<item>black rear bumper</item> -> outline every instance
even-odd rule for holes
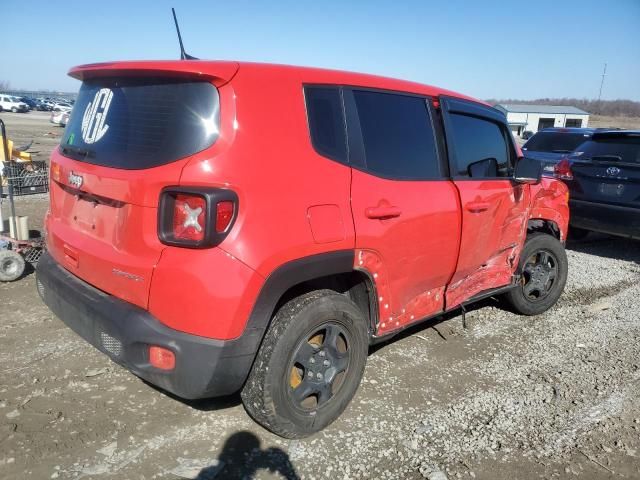
[[[224,341],[191,335],[166,327],[147,311],[96,289],[64,269],[49,254],[44,253],[37,265],[37,279],[38,289],[45,303],[65,324],[103,353],[138,376],[159,387],[185,399],[205,398],[230,394],[240,389],[247,377],[260,342],[262,331],[248,330],[238,339]],[[149,364],[147,348],[152,344],[173,350],[176,358],[175,368],[170,371],[161,370]]]
[[[578,228],[620,236],[635,238],[640,238],[640,209],[600,203],[591,202],[579,200],[570,200],[570,225]]]

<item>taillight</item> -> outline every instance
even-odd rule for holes
[[[222,242],[231,229],[237,215],[238,199],[237,195],[232,190],[213,188],[181,187],[170,187],[164,189],[161,194],[158,215],[158,236],[164,244],[194,248],[205,248],[215,246]]]
[[[557,163],[554,168],[554,177],[565,180],[573,180],[573,175],[570,162],[567,158],[564,158]]]
[[[175,198],[173,213],[173,235],[175,239],[199,242],[203,240],[205,234],[206,218],[206,210],[207,206],[204,198],[196,195],[177,194]]]

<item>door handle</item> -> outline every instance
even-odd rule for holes
[[[398,217],[401,215],[401,211],[398,207],[394,206],[379,206],[377,207],[369,207],[365,209],[365,217],[372,219],[386,219]]]
[[[484,202],[474,201],[475,202],[470,202],[466,204],[465,203],[465,208],[469,211],[473,213],[480,213],[485,211],[488,210],[491,205],[492,204],[488,202]]]

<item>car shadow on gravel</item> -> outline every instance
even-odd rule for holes
[[[640,265],[640,240],[636,240],[599,234],[592,233],[584,239],[572,241],[570,238],[567,242],[566,248],[573,251],[613,259],[633,262]]]

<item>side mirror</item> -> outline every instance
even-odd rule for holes
[[[542,162],[525,157],[520,157],[516,163],[513,180],[518,183],[534,185],[540,183],[542,176]]]
[[[468,173],[471,178],[493,178],[498,176],[498,164],[496,158],[486,158],[481,160],[474,162],[468,165]]]

